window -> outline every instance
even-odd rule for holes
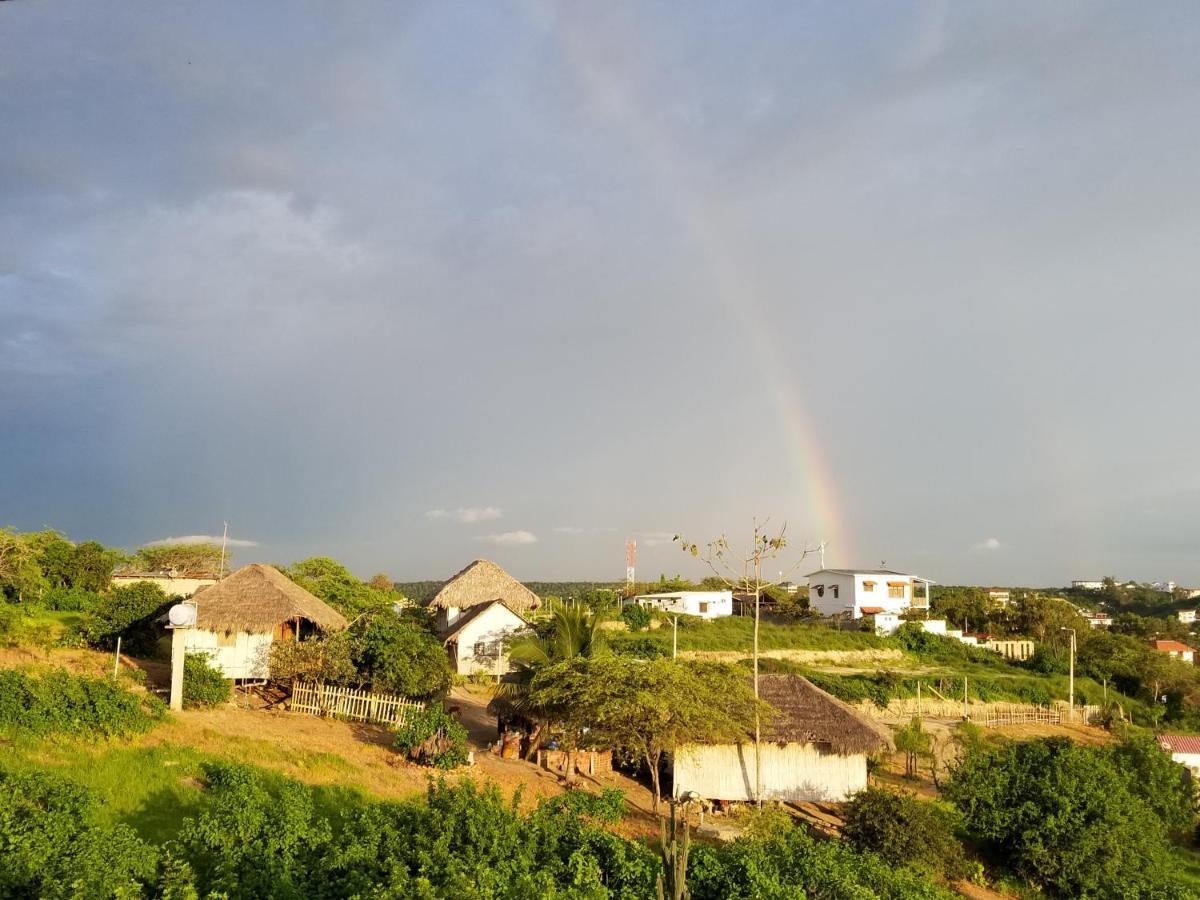
[[[487,644],[483,640],[475,643],[473,652],[475,657],[485,657],[487,654]]]
[[[699,604],[699,611],[702,615],[709,611],[709,603],[705,601],[701,601]]]
[[[829,586],[832,592],[832,595],[836,600],[839,596],[839,585],[834,585]]]
[[[905,596],[906,583],[902,582],[888,582],[888,597],[891,599],[903,599]]]
[[[875,588],[876,583],[873,581],[863,581],[863,588],[864,592],[873,592]]]

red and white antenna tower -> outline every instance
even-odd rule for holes
[[[635,581],[636,553],[636,542],[633,538],[626,540],[626,563],[627,567],[626,574],[627,587],[631,589],[634,587]]]

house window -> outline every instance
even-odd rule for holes
[[[814,587],[818,597],[824,597],[824,585],[818,585]]]
[[[229,631],[231,632],[219,632],[217,636],[217,641],[218,647],[232,647],[236,646],[237,633]]]
[[[474,649],[474,657],[485,657],[487,654],[487,644],[483,641],[475,642]]]
[[[706,614],[709,610],[709,603],[705,601],[701,601],[699,604],[699,610],[700,614]]]
[[[873,592],[875,588],[876,583],[872,581],[863,581],[863,588],[864,592]]]
[[[905,596],[905,592],[906,584],[902,582],[888,582],[888,597],[891,599],[903,599]]]
[[[839,585],[831,585],[832,596],[836,599],[839,597]]]

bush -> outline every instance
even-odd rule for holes
[[[346,631],[328,636],[314,637],[300,641],[276,641],[271,644],[269,666],[272,679],[284,682],[297,678],[337,685],[352,685],[358,683],[358,674],[351,656],[350,636]]]
[[[183,697],[184,705],[191,708],[202,707],[209,707],[228,702],[231,695],[231,683],[222,672],[212,666],[210,654],[202,652],[188,652],[184,659]]]
[[[58,611],[79,612],[88,611],[99,605],[101,598],[99,594],[79,587],[54,587],[45,592],[41,600],[42,604],[46,609]]]
[[[648,637],[641,637],[613,643],[613,649],[621,655],[648,660],[663,658],[669,655],[667,648],[660,642]]]
[[[628,603],[622,608],[621,617],[631,633],[645,630],[649,627],[651,619],[650,612],[638,604],[634,603]]]
[[[432,703],[422,710],[408,712],[404,721],[396,730],[395,748],[422,765],[445,769],[449,769],[465,764],[468,758],[467,743],[467,732],[458,720],[449,715],[439,703]]]
[[[173,601],[155,584],[148,582],[137,582],[117,589],[104,597],[84,618],[79,627],[80,634],[89,645],[102,649],[113,649],[119,636],[124,639],[125,650],[132,653],[148,652],[161,636],[161,630],[153,620],[167,610]]]
[[[361,680],[369,682],[373,690],[399,694],[409,697],[430,697],[445,690],[449,686],[451,674],[447,654],[441,642],[418,624],[389,610],[367,615],[355,625],[350,639],[352,657]]]
[[[153,848],[141,841],[132,829],[125,825],[103,828],[90,824],[96,813],[95,803],[84,790],[60,778],[40,773],[17,773],[0,769],[0,897],[141,897],[155,876],[156,854]]]
[[[1181,897],[1186,895],[1176,888],[1176,865],[1168,854],[1167,831],[1161,818],[1129,788],[1129,776],[1114,765],[1107,749],[1079,747],[1064,739],[1047,739],[968,751],[943,793],[962,811],[968,833],[1024,877],[1060,897]]]
[[[957,878],[966,874],[967,868],[962,846],[954,834],[961,817],[933,803],[919,800],[915,795],[870,787],[854,796],[846,811],[844,835],[857,850],[877,852],[883,859],[896,866],[910,865],[920,867],[934,874]]]
[[[56,734],[100,734],[108,736],[123,736],[147,731],[164,716],[165,708],[154,696],[134,694],[110,679],[75,676],[62,669],[39,674],[17,669],[0,671],[0,729],[41,735]]]

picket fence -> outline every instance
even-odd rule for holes
[[[288,711],[317,716],[328,716],[353,721],[369,722],[393,726],[400,724],[409,712],[424,709],[424,704],[401,696],[307,682],[293,681],[291,698],[288,705]]]
[[[1102,708],[1097,705],[1076,705],[1073,720],[1067,703],[1056,703],[1049,706],[1002,702],[961,702],[938,699],[901,698],[890,701],[885,709],[867,701],[858,704],[859,710],[875,719],[886,720],[905,720],[918,716],[940,719],[966,719],[986,727],[1027,724],[1063,724],[1067,723],[1088,724],[1101,718]]]

